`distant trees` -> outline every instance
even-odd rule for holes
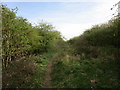
[[[50,24],[44,23],[43,22],[38,25],[33,27],[25,18],[16,16],[17,9],[13,9],[11,10],[4,5],[1,5],[2,9],[2,36],[3,40],[2,44],[2,48],[3,66],[6,67],[12,61],[17,59],[18,58],[31,54],[36,54],[44,52],[47,52],[48,50],[49,49],[56,46],[58,41],[63,41],[59,32],[58,31],[54,31],[54,27]]]

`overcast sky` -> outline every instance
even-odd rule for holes
[[[50,23],[57,28],[55,29],[61,32],[61,33],[67,40],[74,37],[74,36],[78,36],[84,32],[87,29],[93,26],[94,25],[104,23],[111,19],[113,17],[112,14],[115,13],[116,9],[115,7],[113,11],[110,10],[113,5],[117,3],[120,0],[43,0],[34,0],[34,3],[33,0],[23,0],[25,1],[21,0],[21,2],[18,1],[20,0],[9,0],[9,2],[4,2],[8,0],[0,0],[3,1],[9,8],[13,8],[18,7],[18,9],[17,16],[21,16],[28,19],[33,25],[38,23],[42,20],[46,22]]]

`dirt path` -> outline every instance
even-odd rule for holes
[[[44,82],[44,84],[43,88],[52,88],[51,83],[52,77],[51,79],[52,67],[52,60],[50,60],[47,67],[47,70]]]

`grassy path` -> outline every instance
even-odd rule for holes
[[[44,82],[44,84],[43,88],[52,88],[51,82],[52,78],[51,79],[52,67],[52,60],[50,60],[47,67],[47,70]]]
[[[54,62],[57,55],[57,53],[55,54],[53,54],[52,58],[50,60],[47,67],[47,71],[45,75],[44,81],[44,85],[43,88],[53,88],[52,85],[52,77],[51,76],[53,68],[53,62]]]
[[[51,75],[53,71],[52,72],[53,68],[53,62],[54,62],[57,55],[58,54],[54,54],[50,61],[49,62],[47,67],[47,71],[45,75],[44,81],[44,85],[43,88],[53,88],[52,85],[52,79]]]

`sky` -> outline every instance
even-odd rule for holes
[[[113,17],[112,13],[113,14],[117,10],[116,6],[112,11],[110,9],[112,8],[114,4],[115,4],[120,0],[66,0],[68,1],[64,0],[33,0],[35,1],[30,0],[26,0],[26,2],[22,0],[21,1],[15,0],[1,0],[5,5],[6,3],[9,8],[13,8],[18,7],[18,9],[17,16],[21,16],[28,19],[28,21],[32,23],[34,25],[36,25],[43,20],[45,22],[52,24],[55,28],[57,30],[61,32],[62,36],[66,38],[66,40],[70,40],[69,39],[80,35],[86,30],[97,24],[100,24],[105,23]]]

